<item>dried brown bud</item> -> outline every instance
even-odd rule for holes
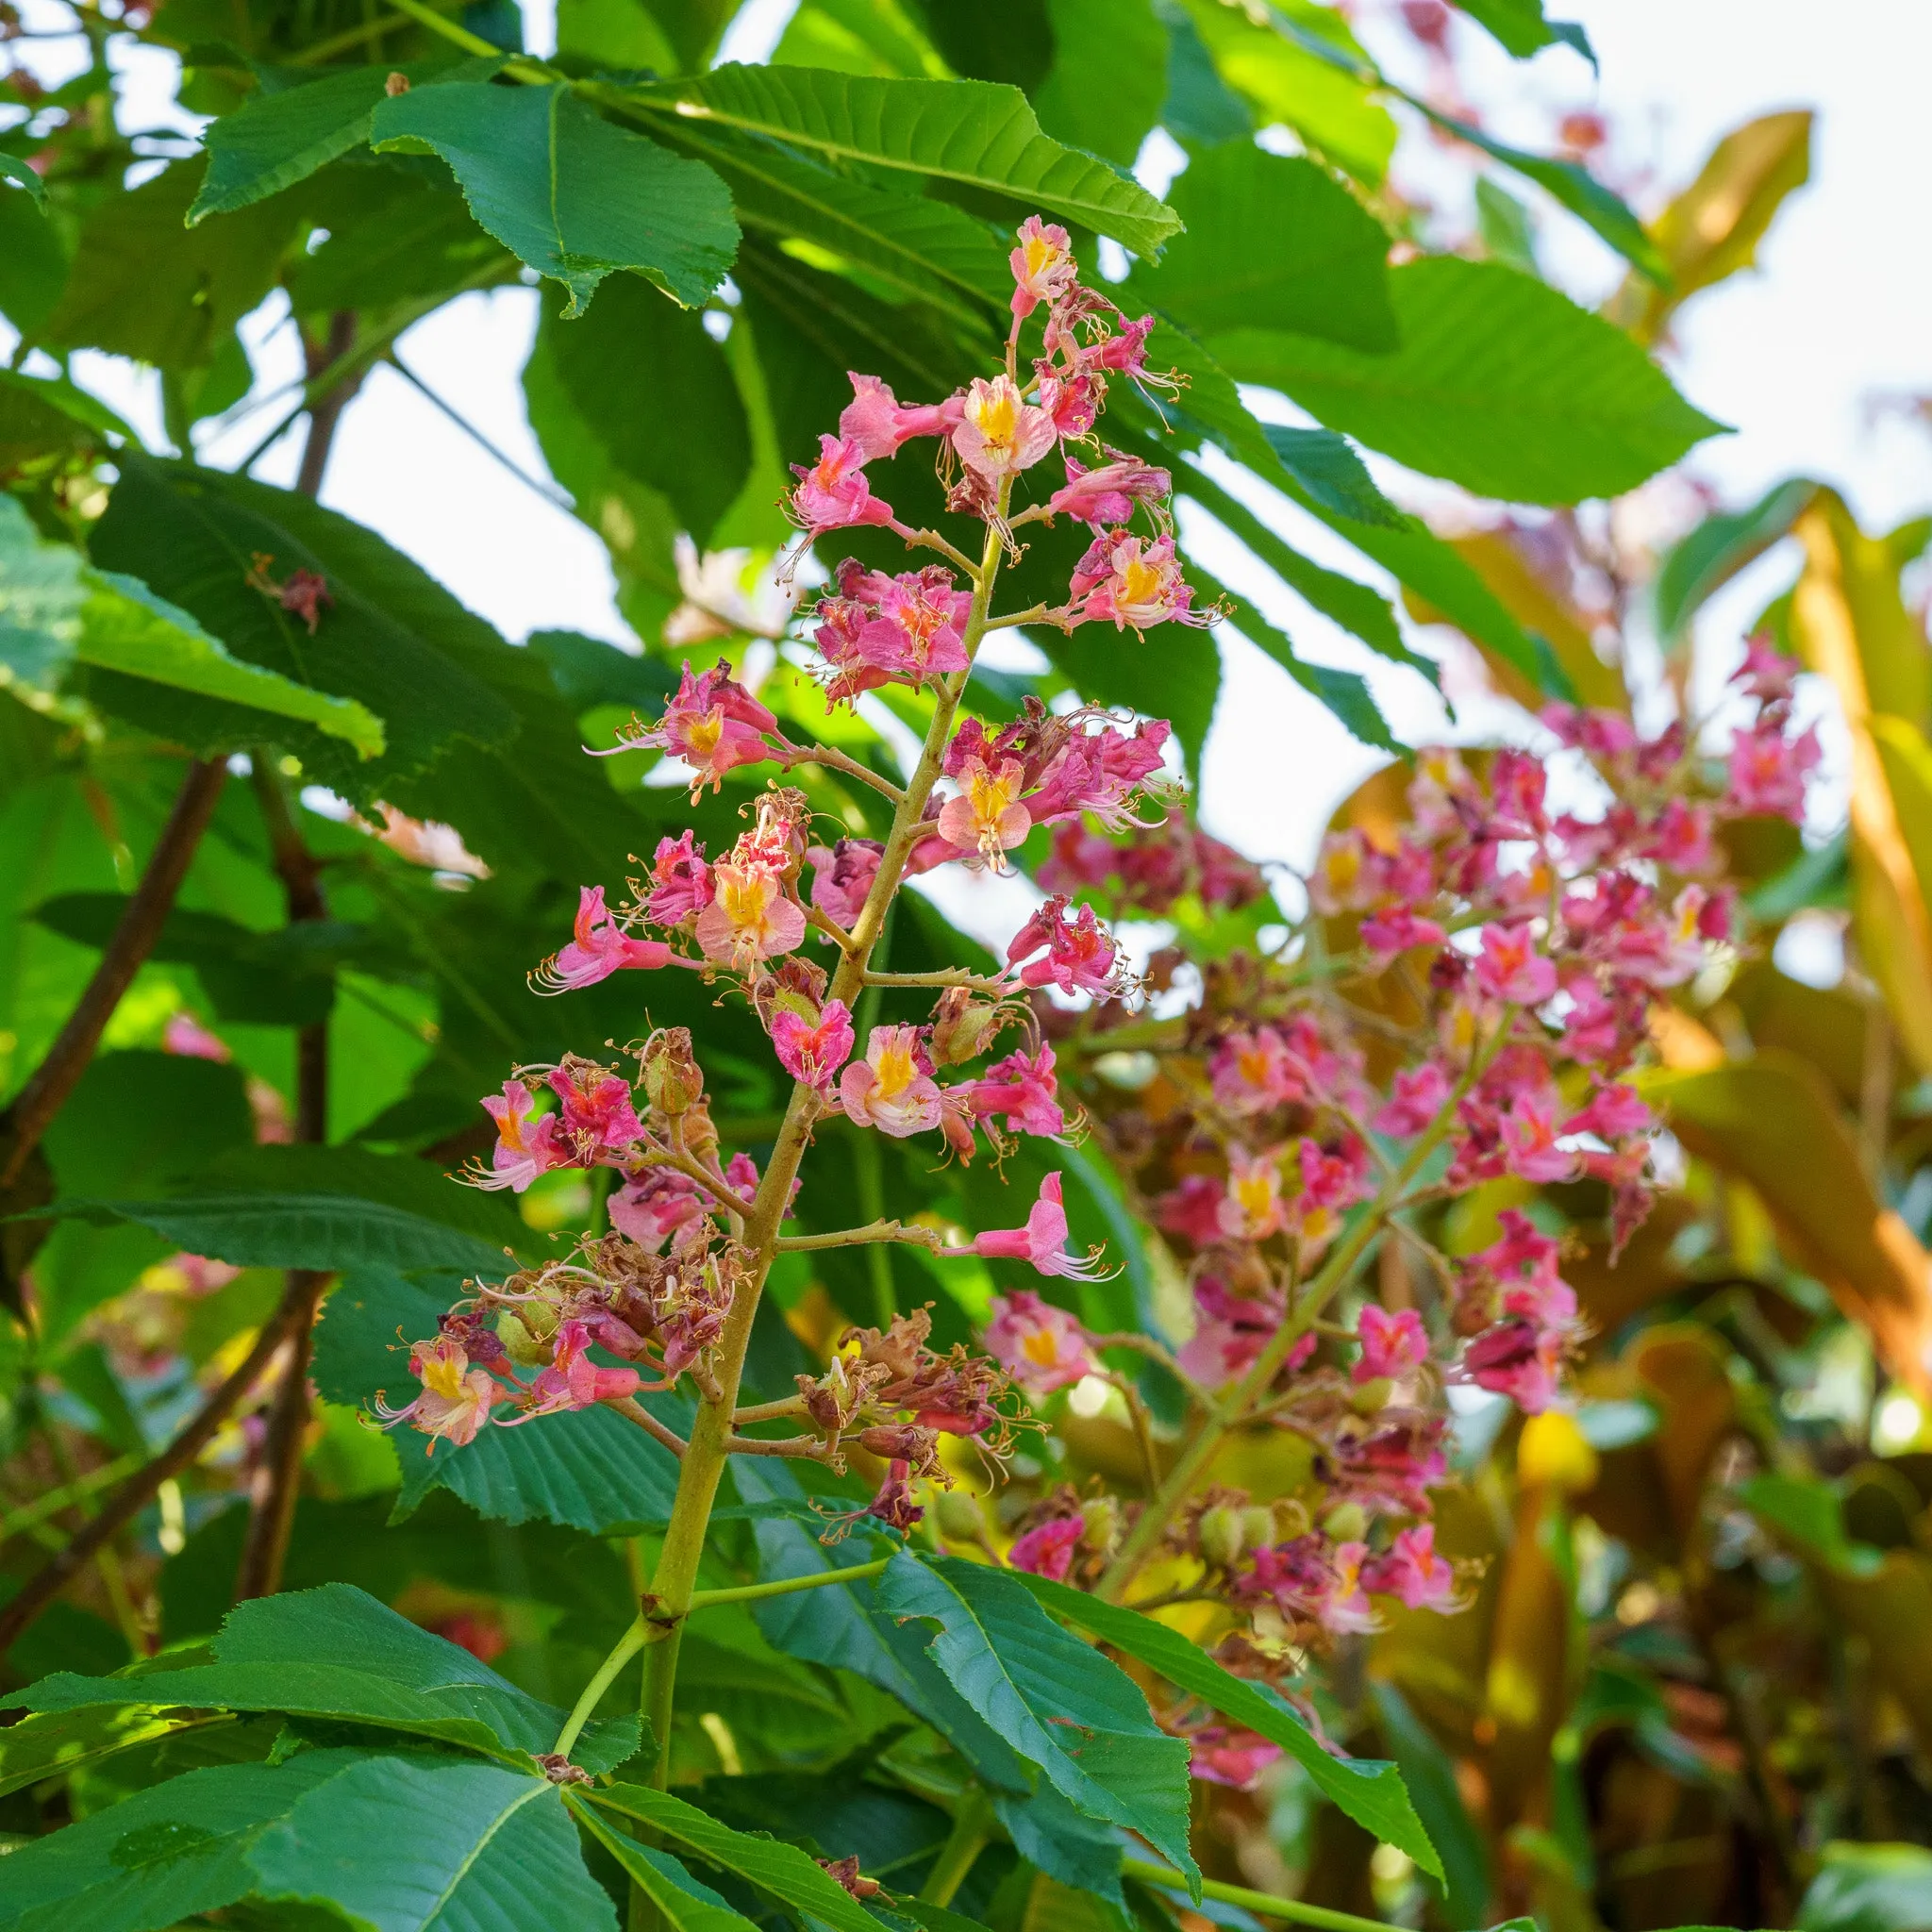
[[[387,97],[393,98],[408,92],[411,84],[408,76],[400,72],[392,71],[387,75],[384,90]]]
[[[878,1881],[863,1876],[860,1872],[858,1856],[855,1854],[837,1860],[822,1859],[818,1861],[828,1875],[835,1879],[854,1899],[866,1900],[877,1894],[881,1888]]]

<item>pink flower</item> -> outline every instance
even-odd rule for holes
[[[1282,1035],[1273,1027],[1264,1025],[1254,1029],[1230,1032],[1218,1040],[1208,1061],[1215,1101],[1227,1111],[1240,1115],[1259,1113],[1303,1098],[1305,1091],[1290,1058]]]
[[[537,1113],[533,1098],[525,1081],[514,1079],[505,1082],[501,1096],[485,1096],[481,1104],[497,1124],[499,1138],[491,1155],[492,1168],[489,1174],[471,1173],[475,1185],[490,1191],[508,1188],[521,1194],[539,1174],[569,1163],[569,1153],[556,1144],[557,1116]]]
[[[1331,1151],[1310,1139],[1303,1139],[1298,1149],[1302,1187],[1291,1205],[1291,1217],[1304,1244],[1323,1244],[1340,1230],[1343,1211],[1370,1194],[1368,1150],[1351,1136]]]
[[[973,1252],[984,1257],[1027,1260],[1041,1274],[1081,1278],[1099,1278],[1101,1249],[1092,1249],[1084,1258],[1065,1251],[1070,1229],[1062,1204],[1061,1174],[1058,1171],[1043,1177],[1039,1196],[1024,1228],[983,1232],[974,1239]]]
[[[580,888],[580,903],[574,928],[575,939],[540,966],[533,976],[540,991],[555,993],[596,984],[621,969],[653,970],[664,967],[673,957],[671,947],[663,941],[633,940],[617,925],[607,908],[603,887]]]
[[[1115,941],[1099,924],[1091,907],[1081,906],[1072,919],[1067,918],[1067,900],[1058,895],[1048,900],[1014,939],[1008,950],[1008,969],[1030,959],[1020,973],[1021,984],[1035,989],[1053,984],[1065,992],[1085,991],[1101,998],[1111,998],[1120,992],[1122,977]],[[1044,948],[1044,958],[1032,958]]]
[[[608,1209],[611,1224],[625,1237],[652,1254],[658,1252],[683,1229],[698,1227],[708,1202],[698,1184],[671,1169],[653,1166],[627,1179],[608,1199]]]
[[[1025,403],[1015,381],[1002,374],[991,380],[975,377],[967,390],[960,420],[952,432],[952,444],[968,470],[991,485],[1027,469],[1047,454],[1057,441],[1053,421],[1043,409]]]
[[[631,1089],[622,1077],[591,1062],[569,1058],[547,1075],[547,1083],[560,1101],[560,1132],[575,1145],[576,1160],[589,1164],[607,1153],[623,1151],[643,1138],[643,1128],[634,1110]]]
[[[1097,526],[1127,523],[1138,502],[1158,503],[1172,492],[1172,474],[1136,458],[1108,450],[1110,460],[1090,471],[1070,457],[1066,458],[1067,483],[1050,497],[1047,509],[1054,515],[1064,514]]]
[[[1195,1330],[1177,1357],[1184,1372],[1204,1388],[1218,1389],[1248,1370],[1286,1318],[1281,1298],[1272,1295],[1249,1297],[1233,1294],[1218,1277],[1209,1274],[1195,1281],[1194,1297],[1198,1319]],[[1310,1331],[1292,1344],[1283,1363],[1283,1373],[1292,1374],[1305,1366],[1313,1354],[1319,1339]]]
[[[1575,1178],[1580,1165],[1577,1154],[1557,1145],[1559,1130],[1556,1117],[1557,1096],[1551,1092],[1520,1091],[1500,1118],[1500,1130],[1508,1173],[1534,1182],[1557,1182]]]
[[[1815,726],[1795,737],[1786,737],[1780,724],[1761,721],[1752,729],[1736,734],[1729,753],[1726,804],[1736,814],[1776,815],[1799,824],[1804,816],[1807,779],[1821,760],[1822,750]]]
[[[1219,1232],[1230,1240],[1257,1242],[1285,1228],[1288,1220],[1281,1190],[1279,1148],[1252,1155],[1236,1143],[1228,1151],[1229,1171],[1226,1191],[1218,1212]]]
[[[164,1052],[172,1055],[202,1058],[218,1063],[227,1063],[232,1058],[231,1051],[225,1042],[200,1023],[193,1014],[184,1009],[176,1009],[165,1024],[162,1045]]]
[[[1683,799],[1672,798],[1659,809],[1642,847],[1644,854],[1667,868],[1685,874],[1703,874],[1717,869],[1721,860],[1713,839],[1710,808],[1707,806],[1687,804]]]
[[[1034,1291],[1022,1290],[992,1299],[993,1317],[982,1335],[987,1350],[1028,1394],[1040,1398],[1078,1382],[1097,1369],[1089,1337],[1079,1322],[1070,1313],[1045,1302]]]
[[[1017,1131],[1041,1137],[1054,1137],[1066,1132],[1065,1115],[1058,1100],[1056,1061],[1052,1046],[1042,1043],[1034,1057],[1020,1049],[987,1068],[983,1076],[963,1089],[965,1101],[975,1119],[1003,1119]]]
[[[1358,1385],[1383,1379],[1400,1381],[1414,1374],[1428,1357],[1428,1336],[1419,1314],[1411,1308],[1391,1312],[1372,1302],[1363,1307],[1357,1325],[1361,1353],[1352,1371],[1352,1380]]]
[[[891,506],[873,496],[863,468],[866,455],[857,441],[822,434],[820,460],[810,467],[792,465],[793,474],[800,479],[791,495],[791,513],[802,527],[812,534],[831,528],[891,524],[894,519]]]
[[[1407,908],[1396,905],[1374,911],[1363,919],[1357,930],[1365,949],[1380,961],[1418,947],[1444,944],[1448,934],[1438,922],[1419,916]]]
[[[847,932],[856,923],[869,895],[884,853],[883,842],[860,838],[841,838],[832,848],[814,847],[806,855],[814,867],[811,904]]]
[[[1428,1609],[1448,1615],[1467,1607],[1468,1599],[1458,1594],[1455,1567],[1434,1550],[1434,1524],[1425,1523],[1399,1531],[1386,1553],[1369,1558],[1361,1567],[1362,1587],[1373,1593],[1397,1596],[1411,1610]]]
[[[1744,658],[1729,681],[1763,703],[1772,704],[1789,700],[1802,665],[1797,660],[1779,652],[1767,633],[1759,632],[1747,639]]]
[[[1336,1634],[1373,1631],[1378,1624],[1360,1581],[1361,1566],[1368,1554],[1367,1544],[1355,1541],[1333,1545],[1318,1531],[1277,1545],[1263,1545],[1254,1552],[1252,1574],[1244,1581],[1248,1591],[1272,1597],[1288,1617],[1312,1618]]]
[[[1108,724],[1096,733],[1078,733],[1048,762],[1025,803],[1035,824],[1045,824],[1091,812],[1113,832],[1137,824],[1128,808],[1147,781],[1164,769],[1164,747],[1173,730],[1165,720],[1150,720],[1138,724],[1130,735]]]
[[[941,1120],[941,1095],[916,1027],[909,1025],[888,1025],[872,1028],[864,1059],[846,1066],[839,1083],[840,1101],[848,1116],[859,1124],[872,1125],[897,1139],[932,1129]]]
[[[872,575],[863,581],[878,590],[872,618],[859,628],[856,641],[857,656],[889,678],[914,684],[966,670],[968,662],[963,644],[963,632],[971,608],[971,593],[957,589],[951,571],[936,565],[886,579]]]
[[[1527,924],[1512,925],[1488,925],[1481,932],[1481,949],[1474,971],[1477,985],[1489,997],[1525,1007],[1539,1006],[1557,991],[1556,965],[1537,952],[1534,938]]]
[[[714,897],[698,918],[693,933],[707,958],[729,965],[741,974],[752,971],[758,961],[792,951],[803,940],[808,923],[802,908],[786,896],[778,874],[760,864],[741,865],[722,858],[712,870]]]
[[[997,870],[1003,868],[1005,852],[1024,841],[1033,823],[1027,807],[1017,800],[1024,781],[1024,768],[1017,758],[1005,758],[992,766],[977,756],[967,757],[958,777],[959,792],[946,802],[938,818],[940,835],[961,851],[974,853]]]
[[[732,769],[769,758],[774,755],[763,735],[778,730],[775,716],[731,677],[731,666],[722,659],[712,670],[694,677],[686,661],[679,688],[656,725],[623,739],[613,750],[661,747],[691,767],[693,802],[708,780],[715,793],[724,774]]]
[[[1187,1735],[1191,1750],[1191,1775],[1197,1779],[1242,1790],[1251,1790],[1261,1771],[1282,1757],[1281,1747],[1255,1733],[1228,1726],[1208,1725]]]
[[[1178,1234],[1197,1247],[1210,1246],[1221,1239],[1221,1209],[1225,1191],[1217,1180],[1204,1174],[1189,1174],[1173,1190],[1154,1202],[1156,1223],[1166,1231]]]
[[[1556,1404],[1568,1338],[1562,1329],[1541,1328],[1521,1316],[1510,1316],[1472,1339],[1465,1348],[1462,1367],[1469,1379],[1481,1388],[1508,1397],[1526,1414],[1541,1414]]]
[[[1011,1567],[1058,1582],[1067,1578],[1085,1529],[1083,1519],[1078,1516],[1053,1518],[1029,1529],[1015,1540],[1007,1557]]]
[[[1102,531],[1076,567],[1071,582],[1065,619],[1070,625],[1112,620],[1117,629],[1133,628],[1139,633],[1168,621],[1198,625],[1212,622],[1212,613],[1192,610],[1192,590],[1183,578],[1172,538],[1164,536],[1148,541],[1115,531]]]
[[[675,840],[660,838],[652,864],[652,887],[646,902],[646,916],[655,924],[673,928],[701,913],[711,902],[714,892],[710,870],[691,830],[687,829]]]
[[[958,402],[927,406],[900,407],[891,389],[877,375],[847,372],[855,394],[839,418],[839,440],[857,452],[858,460],[866,462],[893,456],[905,441],[915,437],[945,435],[958,415]]]
[[[432,1341],[415,1343],[410,1353],[409,1371],[424,1386],[416,1398],[403,1408],[389,1408],[378,1392],[375,1409],[387,1428],[404,1422],[432,1438],[425,1454],[432,1453],[437,1440],[446,1439],[460,1447],[471,1443],[488,1421],[491,1407],[508,1393],[484,1368],[472,1366],[461,1343],[453,1336],[440,1335]]]
[[[599,1402],[634,1396],[641,1383],[638,1371],[630,1368],[603,1368],[591,1361],[587,1353],[591,1339],[586,1322],[574,1319],[561,1322],[557,1332],[553,1362],[540,1373],[522,1398],[519,1423],[545,1415],[584,1409]]]
[[[1450,1079],[1441,1066],[1434,1061],[1426,1061],[1412,1069],[1399,1071],[1394,1077],[1391,1097],[1370,1122],[1375,1132],[1396,1138],[1409,1138],[1424,1131],[1443,1108],[1451,1091]]]
[[[834,998],[824,1005],[816,1026],[791,1008],[780,1008],[774,1011],[770,1030],[774,1050],[783,1069],[794,1078],[811,1086],[823,1095],[828,1094],[832,1080],[850,1057],[856,1040],[849,1011],[844,1002]]]
[[[1016,284],[1010,306],[1016,321],[1030,315],[1040,304],[1056,302],[1074,282],[1078,272],[1067,231],[1057,225],[1044,224],[1038,215],[1029,215],[1022,225],[1008,260]]]
[[[1591,1133],[1609,1143],[1649,1130],[1655,1124],[1655,1115],[1634,1089],[1623,1083],[1612,1082],[1597,1089],[1585,1107],[1565,1124],[1565,1134]]]

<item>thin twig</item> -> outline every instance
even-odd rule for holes
[[[625,1397],[606,1402],[602,1405],[645,1430],[681,1459],[688,1446],[686,1441],[655,1416],[633,1397]]]

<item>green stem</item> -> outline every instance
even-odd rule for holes
[[[683,1619],[691,1604],[716,1494],[730,1448],[733,1417],[754,1319],[791,1193],[822,1104],[811,1085],[797,1083],[740,1240],[755,1260],[736,1289],[715,1353],[716,1397],[701,1403],[681,1465],[678,1487],[651,1588],[658,1617],[674,1621],[669,1638],[652,1648],[644,1675],[644,1709],[659,1746],[654,1780],[661,1790],[669,1785],[676,1667]],[[985,632],[990,600],[1002,555],[998,527],[990,525],[962,641],[969,668],[944,679],[922,754],[894,816],[875,878],[851,935],[854,945],[841,960],[827,993],[854,1008],[862,989],[865,967],[882,934],[889,907],[897,892],[940,768],[974,654]]]
[[[1344,1233],[1318,1273],[1301,1288],[1287,1317],[1226,1403],[1209,1413],[1146,1507],[1097,1586],[1096,1594],[1116,1603],[1158,1544],[1173,1516],[1208,1465],[1225,1434],[1245,1420],[1272,1385],[1290,1351],[1352,1274],[1389,1215],[1400,1207],[1407,1189],[1451,1128],[1458,1108],[1511,1029],[1516,1009],[1506,1007],[1491,1038],[1473,1054],[1469,1065],[1439,1112],[1363,1212]]]
[[[883,1157],[877,1134],[860,1133],[855,1150],[854,1173],[859,1211],[869,1223],[879,1223],[884,1215]],[[891,1257],[884,1247],[873,1247],[864,1257],[874,1302],[875,1322],[882,1333],[889,1329],[898,1311]],[[878,976],[868,970],[855,1016],[858,1050],[864,1051],[871,1030],[878,1022],[882,998]],[[890,911],[872,957],[883,968],[889,957],[894,923]]]
[[[1203,1879],[1200,1890],[1206,1898],[1291,1923],[1324,1928],[1326,1932],[1391,1932],[1386,1923],[1215,1880]],[[1122,1860],[1123,1874],[1184,1894],[1188,1891],[1187,1881],[1177,1874],[1153,1862],[1129,1857]]]
[[[991,1834],[993,1822],[991,1795],[981,1787],[974,1786],[963,1795],[954,1814],[951,1831],[917,1896],[923,1901],[942,1907],[949,1906]]]
[[[581,1692],[554,1745],[553,1754],[567,1757],[594,1708],[616,1677],[634,1656],[661,1633],[641,1614],[623,1635]]]
[[[691,1612],[716,1606],[764,1599],[815,1589],[870,1579],[882,1574],[891,1560],[889,1557],[862,1565],[758,1584],[692,1592],[689,1607]]]

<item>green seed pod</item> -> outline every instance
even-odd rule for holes
[[[963,1491],[940,1489],[933,1497],[933,1518],[942,1539],[951,1544],[982,1544],[986,1538],[986,1524],[979,1497]]]
[[[1080,1541],[1081,1548],[1092,1553],[1104,1554],[1110,1550],[1118,1538],[1120,1525],[1120,1507],[1114,1496],[1105,1494],[1090,1499],[1080,1506],[1084,1527]]]
[[[548,1341],[538,1337],[517,1312],[506,1309],[499,1313],[496,1322],[496,1332],[511,1360],[521,1367],[540,1367],[549,1365],[553,1352]]]
[[[1202,1512],[1197,1527],[1197,1541],[1202,1557],[1209,1565],[1224,1569],[1231,1568],[1241,1556],[1246,1541],[1245,1511],[1226,1504],[1218,1504]]]

